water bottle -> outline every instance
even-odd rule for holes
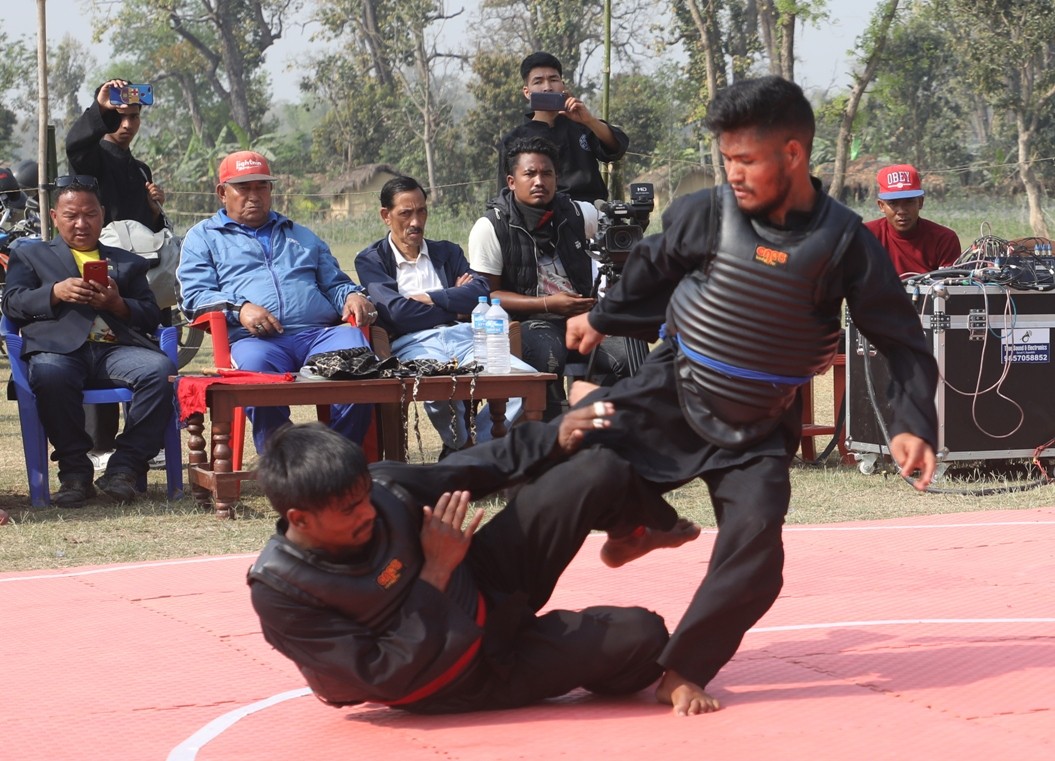
[[[506,374],[510,372],[509,321],[508,315],[500,304],[500,299],[495,298],[486,314],[486,330],[487,358],[486,371],[491,374]]]
[[[471,312],[471,322],[473,337],[473,348],[475,360],[482,368],[486,368],[487,358],[487,342],[486,315],[489,310],[488,296],[479,296],[477,305]]]

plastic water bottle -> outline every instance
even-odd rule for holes
[[[487,340],[486,317],[489,307],[487,296],[479,296],[478,305],[472,310],[471,317],[474,356],[475,360],[482,368],[486,369],[487,359]]]
[[[493,374],[506,374],[510,372],[509,321],[508,315],[500,304],[500,299],[495,298],[486,314],[486,331],[487,355],[486,372]]]

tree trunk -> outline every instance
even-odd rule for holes
[[[1016,123],[1018,131],[1017,147],[1018,151],[1018,170],[1023,183],[1027,199],[1030,225],[1034,236],[1046,239],[1050,237],[1043,210],[1043,189],[1033,170],[1031,161],[1033,130],[1026,125],[1025,115],[1020,111],[1016,111]]]
[[[781,68],[780,73],[783,78],[789,81],[794,81],[794,50],[795,28],[797,16],[793,13],[788,13],[780,19],[780,62]]]
[[[688,6],[691,16],[699,34],[704,54],[708,104],[712,101],[720,85],[719,80],[719,68],[717,46],[717,9],[713,0],[707,0],[706,14],[705,18],[695,0],[690,0]],[[724,174],[719,147],[716,140],[711,140],[711,156],[714,175],[714,185],[724,182]]]
[[[888,0],[879,20],[875,23],[874,44],[866,59],[864,71],[859,75],[855,75],[850,95],[840,120],[839,132],[836,141],[836,152],[832,183],[829,189],[829,194],[838,201],[843,192],[851,142],[853,123],[863,95],[874,77],[881,60],[898,5],[899,0]]]

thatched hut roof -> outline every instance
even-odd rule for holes
[[[364,164],[344,173],[333,180],[322,189],[324,193],[330,195],[339,195],[344,193],[361,191],[373,182],[377,175],[384,173],[398,176],[404,174],[397,168],[388,164]]]

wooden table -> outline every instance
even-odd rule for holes
[[[239,407],[368,403],[379,404],[382,458],[404,460],[404,406],[409,401],[488,400],[492,414],[492,434],[496,437],[506,434],[505,415],[506,399],[523,398],[522,416],[529,420],[541,420],[546,404],[546,383],[557,378],[549,373],[517,373],[502,375],[450,376],[342,381],[299,381],[287,383],[247,384],[213,384],[206,390],[206,403],[211,423],[211,439],[208,453],[204,433],[204,414],[196,413],[188,417],[189,448],[188,481],[197,500],[203,504],[212,504],[218,517],[234,517],[234,506],[240,494],[240,481],[254,477],[253,471],[232,471],[230,436],[234,410]]]

